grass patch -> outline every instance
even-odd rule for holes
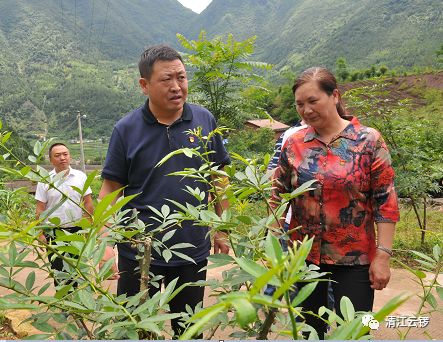
[[[424,243],[421,245],[421,236],[422,232],[419,227],[415,214],[411,207],[404,205],[401,208],[401,219],[396,226],[396,232],[393,246],[396,258],[412,267],[419,265],[414,260],[411,250],[414,250],[422,252],[428,255],[432,255],[432,249],[435,244],[441,244],[443,233],[443,212],[438,208],[430,208],[427,213],[427,229]],[[401,267],[398,263],[396,264],[394,259],[393,265],[396,267]]]

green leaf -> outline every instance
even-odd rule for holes
[[[220,254],[213,254],[208,257],[208,261],[214,265],[209,265],[208,268],[211,268],[223,266],[230,264],[232,264],[234,261],[233,257],[230,256],[230,255],[222,253],[218,253]]]
[[[348,297],[344,296],[343,296],[340,301],[340,309],[344,319],[348,322],[351,322],[355,317],[355,310],[351,301]]]
[[[440,260],[441,254],[441,249],[439,245],[434,245],[433,250],[433,254],[434,258],[436,261]]]
[[[93,310],[95,309],[95,304],[96,302],[94,298],[90,292],[86,290],[79,290],[78,293],[81,303],[87,308]]]
[[[162,251],[162,256],[167,263],[172,257],[172,252],[168,249],[166,249]]]
[[[49,222],[56,226],[59,226],[61,223],[61,221],[59,217],[52,217],[48,219]]]
[[[443,287],[441,286],[436,286],[436,291],[439,296],[442,301],[443,299]]]
[[[177,282],[178,278],[175,278],[167,285],[164,291],[162,296],[160,298],[159,305],[162,306],[166,303],[166,301],[170,300],[172,298],[169,298],[175,289]]]
[[[52,336],[52,334],[33,334],[35,335],[31,335],[23,337],[24,340],[49,340]]]
[[[40,154],[42,150],[42,146],[41,142],[37,140],[34,145],[33,150],[35,156],[41,155]]]
[[[54,296],[54,297],[58,299],[62,299],[72,288],[72,284],[68,284],[62,287],[62,288],[57,290]]]
[[[161,212],[164,218],[168,217],[170,213],[170,209],[169,206],[168,206],[164,204],[163,206],[162,204],[161,211]]]
[[[38,296],[41,296],[49,287],[49,286],[53,285],[51,283],[47,283],[45,284],[40,288],[38,292]]]
[[[435,264],[435,260],[430,257],[427,255],[423,253],[416,251],[410,251],[414,254],[422,259],[426,260],[427,261],[428,261],[433,264],[434,262]],[[421,260],[416,260],[419,261]]]
[[[257,278],[266,273],[268,270],[260,265],[249,259],[241,258],[235,258],[235,259],[237,263],[241,268],[242,269],[253,276]]]
[[[95,170],[93,171],[87,175],[87,178],[84,184],[82,194],[85,194],[88,188],[89,188],[96,177],[98,172],[99,171]]]
[[[93,258],[93,265],[95,266],[99,265],[99,264],[103,258],[107,246],[106,242],[103,242],[103,241],[99,244],[98,251],[95,252]]]
[[[11,130],[10,132],[6,132],[3,136],[1,140],[2,144],[5,144],[9,139],[12,133]]]
[[[162,335],[163,332],[162,331],[158,326],[158,325],[154,323],[147,320],[143,320],[138,323],[134,326],[138,329],[142,329],[145,331],[153,332],[157,334],[158,335]]]
[[[184,260],[190,261],[191,262],[195,264],[197,263],[192,259],[192,258],[187,255],[180,252],[178,252],[174,250],[170,251],[175,255]]]
[[[224,303],[220,303],[211,306],[207,308],[200,311],[191,317],[191,321],[195,321],[197,322],[187,329],[184,334],[180,336],[180,340],[188,340],[192,339],[196,335],[198,335],[199,331],[210,321],[220,313],[224,311],[225,307]]]
[[[434,295],[430,293],[429,293],[426,299],[426,302],[430,304],[431,305],[433,309],[437,309],[438,307],[438,303]]]
[[[28,274],[28,275],[25,282],[25,286],[28,291],[31,291],[36,279],[35,272],[33,271]]]
[[[236,219],[241,222],[248,225],[252,223],[252,220],[250,216],[244,215],[238,215],[240,216],[236,216]]]
[[[171,230],[165,233],[161,240],[163,243],[171,239],[175,233],[177,231],[174,229],[172,230]]]
[[[190,248],[195,247],[195,246],[189,243],[177,243],[179,244],[175,244],[169,248],[172,250],[173,249],[179,249]]]
[[[283,253],[281,245],[279,241],[273,234],[269,233],[266,238],[265,247],[265,251],[268,258],[269,258],[273,265],[277,265],[282,259],[283,255]]]
[[[296,307],[300,305],[304,300],[309,297],[316,287],[317,286],[317,282],[311,282],[300,288],[296,296],[292,301],[291,305],[292,307]]]
[[[257,312],[253,305],[246,299],[236,299],[231,302],[232,306],[235,308],[236,312],[236,320],[242,328],[246,328],[248,324],[254,322],[256,317]]]

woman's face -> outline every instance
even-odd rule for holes
[[[333,121],[339,118],[336,106],[339,100],[339,94],[336,88],[331,95],[329,95],[319,88],[318,82],[314,81],[309,81],[298,88],[295,92],[295,99],[296,109],[306,124],[311,126],[316,129],[320,129],[325,127]]]

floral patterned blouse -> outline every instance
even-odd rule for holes
[[[289,137],[282,149],[279,165],[275,172],[271,201],[274,207],[281,201],[280,193],[289,193],[307,181],[318,180],[312,185],[313,189],[291,200],[292,218],[290,229],[298,227],[291,236],[292,241],[302,240],[305,235],[314,236],[314,243],[307,260],[316,264],[365,265],[371,262],[375,254],[376,246],[374,222],[397,222],[399,218],[398,202],[394,187],[394,174],[388,149],[380,133],[374,129],[361,125],[357,118],[349,116],[350,124],[327,145],[320,141],[314,129],[310,127],[300,130]]]

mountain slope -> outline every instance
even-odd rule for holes
[[[85,58],[120,59],[128,61],[137,58],[145,45],[163,42],[176,42],[175,33],[180,31],[185,24],[198,15],[183,7],[175,0],[105,0],[98,1],[72,0],[50,0],[38,1],[14,0],[2,0],[0,4],[0,32],[9,42],[10,47],[14,49],[15,55],[22,60],[36,62],[49,62],[67,58]]]
[[[318,0],[246,0],[242,1],[228,0],[214,0],[194,23],[190,31],[193,36],[200,28],[205,28],[210,36],[232,32],[238,39],[257,34],[257,58],[281,66],[289,64],[298,69],[317,64],[333,67],[337,58],[344,56],[349,64],[357,68],[363,68],[373,64],[386,64],[389,68],[410,67],[414,65],[430,65],[436,63],[435,52],[443,40],[443,2],[439,0]]]

